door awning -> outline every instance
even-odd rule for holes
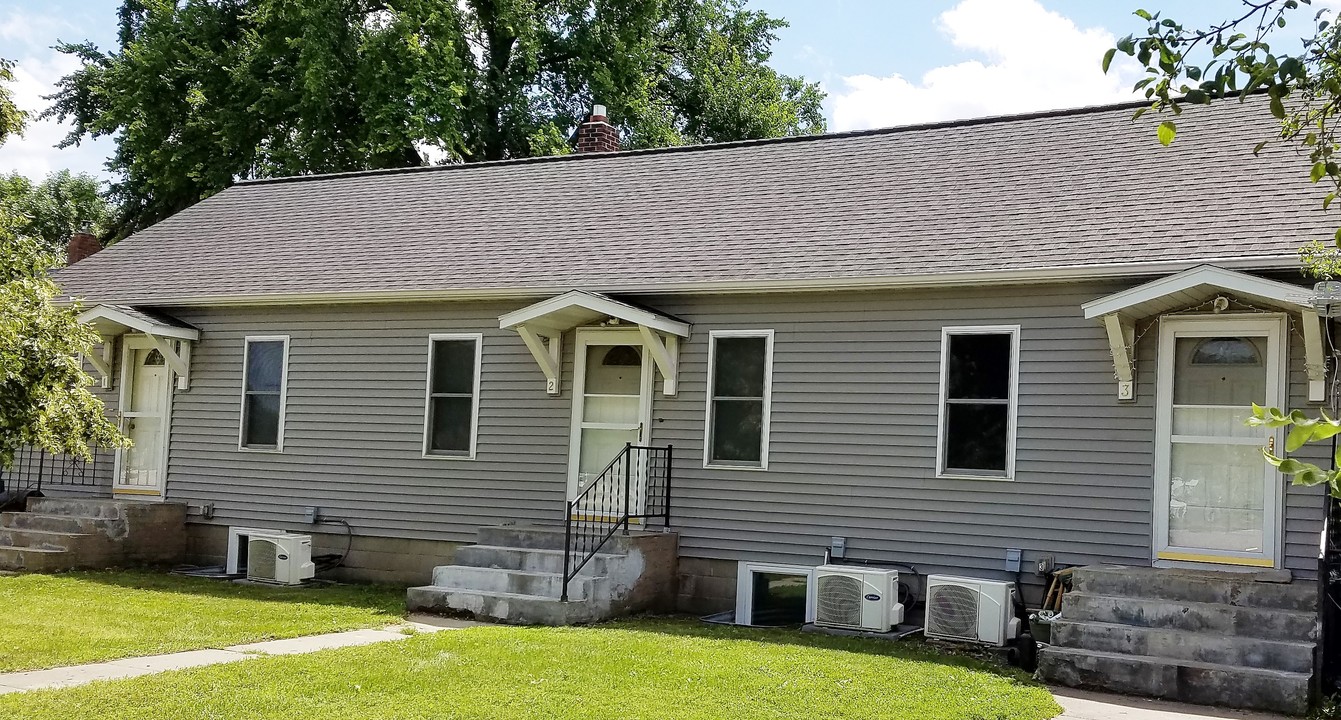
[[[85,358],[101,373],[103,387],[111,387],[111,375],[113,338],[130,332],[143,333],[152,341],[177,376],[177,386],[185,391],[189,386],[190,353],[192,344],[200,339],[200,331],[187,323],[157,311],[127,306],[109,305],[97,305],[81,313],[78,320],[94,329],[102,339],[102,356]]]
[[[626,325],[637,329],[663,378],[664,394],[673,396],[677,390],[679,340],[690,336],[690,324],[676,318],[601,294],[579,290],[574,290],[500,316],[500,327],[518,332],[546,376],[546,391],[554,396],[560,393],[559,382],[562,358],[561,339],[564,333],[577,327],[601,322],[611,325]]]
[[[1210,265],[1203,265],[1084,303],[1082,307],[1086,319],[1099,319],[1106,329],[1114,364],[1119,400],[1134,400],[1134,359],[1135,323],[1141,320],[1210,303],[1209,311],[1218,312],[1229,308],[1215,305],[1216,298],[1225,296],[1242,305],[1297,314],[1305,343],[1307,373],[1309,378],[1309,402],[1322,402],[1325,398],[1326,361],[1323,354],[1320,318],[1313,307],[1309,288],[1238,272]]]

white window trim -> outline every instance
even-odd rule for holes
[[[709,332],[709,354],[707,374],[703,464],[704,468],[755,471],[764,471],[768,469],[771,423],[771,400],[773,367],[774,329],[757,330],[714,330]],[[712,460],[711,438],[714,420],[713,410],[716,351],[717,338],[749,338],[762,337],[766,339],[766,347],[761,436],[760,465],[742,464]]]
[[[1014,480],[1016,451],[1021,325],[997,325],[993,326],[948,326],[942,328],[937,422],[936,463],[936,478],[941,479],[1010,481]],[[1005,474],[987,473],[977,473],[949,470],[945,466],[945,413],[947,394],[949,340],[952,335],[983,335],[988,334],[1011,334],[1011,363],[1009,381],[1007,455]]]
[[[807,577],[807,584],[805,622],[810,623],[814,622],[815,595],[816,588],[814,567],[761,562],[738,561],[735,625],[753,625],[749,621],[753,614],[753,576],[757,573],[781,574]]]
[[[244,337],[243,360],[240,393],[238,450],[242,452],[271,453],[282,453],[284,444],[287,397],[287,387],[289,379],[289,359],[290,335],[249,335]],[[276,443],[275,447],[249,447],[245,445],[245,401],[247,389],[247,368],[249,353],[249,345],[254,342],[283,342],[282,374],[280,386],[280,400]]]
[[[479,424],[480,391],[482,372],[482,355],[483,333],[435,333],[428,336],[428,344],[423,427],[422,454],[424,458],[451,460],[472,460],[476,458]],[[432,390],[433,363],[436,341],[467,340],[474,342],[475,353],[471,423],[471,433],[468,453],[462,454],[430,450],[430,421]]]

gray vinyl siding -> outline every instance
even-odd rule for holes
[[[912,562],[924,571],[1001,576],[1006,548],[1022,548],[1026,563],[1046,553],[1067,564],[1110,562],[1149,565],[1151,553],[1156,331],[1138,343],[1137,402],[1119,404],[1106,338],[1099,323],[1083,319],[1079,305],[1127,285],[1095,284],[754,296],[640,297],[635,300],[693,322],[693,336],[681,345],[679,394],[654,396],[652,442],[675,447],[673,518],[684,556],[814,564],[833,535],[847,536],[851,555]],[[274,525],[299,529],[306,504],[348,520],[360,534],[470,542],[478,525],[502,522],[562,522],[571,416],[573,336],[565,338],[562,395],[546,396],[543,376],[516,333],[499,330],[497,317],[531,301],[176,310],[173,314],[203,330],[194,352],[191,390],[174,394],[168,489],[172,500],[216,503],[215,524]],[[1019,325],[1021,354],[1016,464],[1014,481],[938,479],[934,476],[941,328],[950,325]],[[769,467],[767,471],[702,467],[709,330],[768,329],[775,331]],[[422,457],[428,335],[443,332],[484,333],[477,455],[475,459]],[[242,452],[237,449],[243,340],[245,335],[290,335],[284,453]],[[1305,576],[1313,574],[1322,514],[1320,493],[1291,490],[1286,498],[1286,566]],[[1305,395],[1301,341],[1291,333],[1291,397],[1300,405]]]

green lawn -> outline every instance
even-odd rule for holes
[[[404,613],[404,589],[381,586],[336,586],[313,588],[274,588],[145,572],[92,572],[55,575],[0,575],[0,672],[36,669],[338,631],[397,623]]]
[[[536,718],[546,720],[824,718],[936,720],[1044,720],[1061,712],[1047,691],[1019,673],[966,658],[941,655],[914,640],[897,643],[824,637],[791,631],[725,628],[684,620],[638,620],[585,628],[525,628],[489,626],[419,635],[404,641],[297,656],[274,657],[74,688],[0,696],[0,718],[67,720],[74,718],[169,720],[204,718],[263,720],[328,720],[336,718],[416,720]]]

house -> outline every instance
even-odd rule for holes
[[[1240,423],[1249,403],[1313,409],[1331,402],[1330,325],[1315,312],[1296,248],[1334,229],[1290,151],[1251,151],[1274,127],[1256,101],[1188,108],[1177,143],[1163,150],[1129,105],[766,141],[243,182],[60,272],[57,279],[103,336],[103,394],[137,444],[115,458],[114,497],[186,503],[190,557],[222,563],[231,525],[312,532],[319,547],[344,554],[346,576],[417,583],[412,603],[561,622],[658,604],[701,613],[749,606],[760,584],[816,566],[839,537],[849,556],[905,563],[920,572],[1018,581],[1031,605],[1043,595],[1037,561],[1099,568],[1079,582],[1044,669],[1060,680],[1197,700],[1301,710],[1312,670],[1318,546],[1326,505],[1319,489],[1291,487],[1261,460],[1260,447],[1283,440]],[[578,131],[586,146],[607,147],[614,130],[598,114]],[[550,614],[566,593],[598,605],[590,614]],[[634,532],[600,543],[610,521],[629,516]],[[566,572],[595,552],[586,576]]]

